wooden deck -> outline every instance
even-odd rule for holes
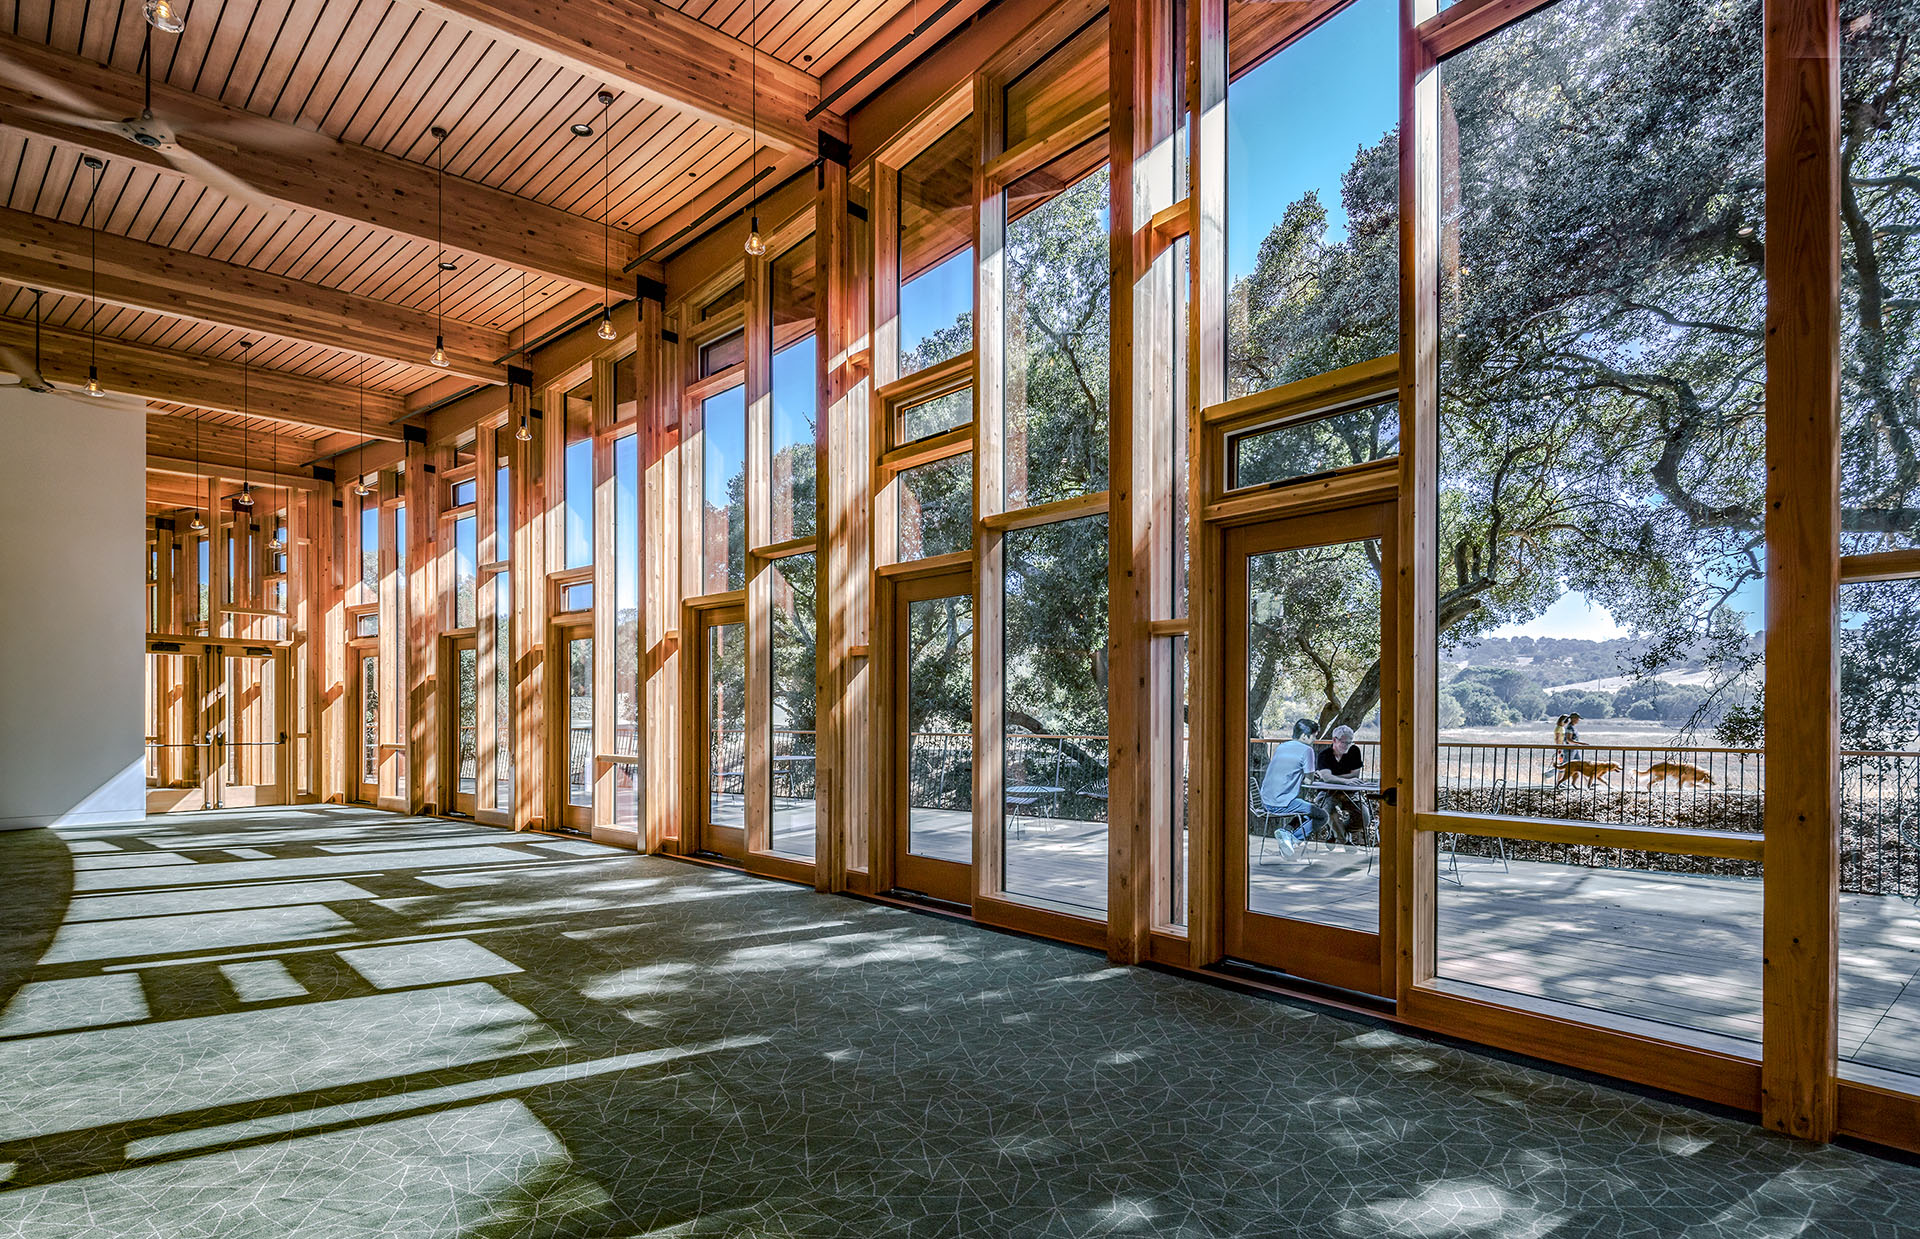
[[[1438,966],[1442,978],[1702,1030],[1759,1045],[1761,987],[1761,887],[1757,880],[1487,859],[1443,854],[1438,894]],[[1920,906],[1894,897],[1841,896],[1841,1054],[1861,1074],[1887,1070],[1920,1075]],[[1378,927],[1379,873],[1368,848],[1312,843],[1292,862],[1253,840],[1250,855],[1249,906],[1259,912],[1367,931]],[[1107,846],[1104,823],[1024,818],[1007,840],[1005,889],[1013,894],[1095,908],[1105,906]],[[971,816],[961,811],[914,810],[913,849],[917,854],[966,863],[971,857]]]

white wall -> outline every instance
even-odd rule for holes
[[[141,819],[144,815],[145,421],[143,412],[0,386],[0,829]]]

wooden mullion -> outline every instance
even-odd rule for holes
[[[1411,38],[1404,41],[1421,45],[1428,60],[1436,61],[1456,53],[1554,1],[1550,0],[1457,0],[1446,9],[1437,9],[1437,0],[1415,0],[1416,24],[1411,27]]]
[[[971,423],[894,448],[881,454],[875,462],[879,470],[890,475],[918,466],[939,461],[974,449],[975,429]]]
[[[1765,839],[1757,834],[1690,829],[1663,829],[1568,820],[1451,812],[1422,812],[1410,815],[1414,830],[1431,833],[1452,833],[1484,838],[1505,838],[1588,847],[1613,848],[1687,856],[1699,856],[1761,862]]]
[[[1830,1140],[1836,1128],[1835,1065],[1838,1053],[1838,788],[1836,625],[1840,566],[1840,123],[1840,25],[1835,0],[1769,0],[1765,23],[1766,313],[1766,739],[1769,769],[1791,773],[1768,787],[1765,806],[1762,1122],[1800,1140]]]
[[[746,722],[744,806],[747,856],[767,852],[771,846],[771,677],[772,573],[750,555],[745,556]],[[771,326],[770,257],[746,258],[746,522],[746,547],[765,545],[771,540]]]
[[[990,192],[982,170],[1004,150],[1004,94],[999,77],[979,73],[974,81],[979,156],[974,175],[976,281],[974,343],[976,406],[974,581],[973,838],[973,906],[977,912],[1002,889],[1004,780],[1004,534],[984,522],[1005,509],[1005,346],[1001,331],[1006,295],[1006,212],[1003,194]]]
[[[981,515],[978,524],[980,528],[1000,533],[1089,516],[1107,513],[1111,506],[1111,492],[1103,490],[1010,511],[1005,510]]]

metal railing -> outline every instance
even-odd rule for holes
[[[816,731],[809,729],[774,728],[771,732],[771,774],[775,796],[790,799],[812,799],[815,794]],[[710,731],[708,787],[711,794],[739,795],[744,793],[746,774],[746,729],[724,728]]]

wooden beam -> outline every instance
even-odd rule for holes
[[[434,346],[436,327],[433,317],[413,309],[101,231],[97,236],[99,273],[96,293],[101,302],[342,349],[364,356],[412,365],[422,363]],[[9,283],[85,297],[96,296],[90,270],[90,229],[0,207],[0,270]],[[467,379],[503,384],[506,374],[497,360],[508,352],[506,332],[455,321],[443,324],[452,373]]]
[[[1836,0],[1769,0],[1766,6],[1764,127],[1766,196],[1767,549],[1765,729],[1769,770],[1787,775],[1770,781],[1764,808],[1765,835],[1762,1002],[1761,1115],[1766,1127],[1803,1140],[1830,1140],[1836,1130],[1838,794],[1836,623],[1840,569],[1839,379],[1840,375],[1840,28]]]
[[[737,247],[745,242],[745,216],[755,203],[754,187],[757,183],[763,233],[777,220],[767,206],[768,195],[793,177],[810,159],[794,153],[784,155],[763,150],[757,160],[747,157],[705,187],[695,199],[642,231],[637,242],[639,253],[651,259],[670,259],[717,231],[716,224],[739,218]],[[663,276],[670,287],[670,302],[678,293],[671,268]]]
[[[147,457],[147,473],[184,477],[198,477],[234,481],[249,480],[254,486],[320,491],[330,484],[315,479],[310,473],[272,471],[263,464],[257,466],[224,459],[209,459],[203,456],[199,461],[150,452]]]
[[[183,133],[182,145],[275,202],[431,243],[436,236],[435,175],[433,168],[250,113],[155,82],[152,107]],[[444,218],[444,248],[596,289],[604,280],[600,223],[481,184],[448,177]],[[137,115],[143,106],[144,84],[141,78],[22,39],[0,36],[0,61],[19,66],[25,73],[0,72],[0,127],[77,147],[111,160],[135,160],[173,173],[173,165],[161,154],[114,135],[49,119],[46,108],[65,109],[67,101],[36,93],[33,76],[56,83],[107,119]],[[623,233],[612,257],[617,265],[633,256],[631,239]],[[222,134],[221,139],[197,136],[197,132]]]
[[[882,88],[988,6],[990,0],[947,0],[929,12],[916,5],[898,11],[892,18],[871,31],[856,49],[835,61],[819,78],[824,104],[844,114]]]
[[[100,381],[109,391],[219,412],[243,413],[243,367],[235,363],[102,337],[97,352]],[[254,366],[246,382],[245,412],[253,416],[287,423],[354,433],[359,426],[353,390],[324,381]],[[48,327],[41,330],[41,370],[48,379],[73,384],[85,382],[91,355],[89,338],[83,333]],[[401,400],[387,393],[367,393],[367,437],[398,439],[402,433],[388,424],[401,413]],[[0,318],[0,344],[31,356],[35,347],[33,325],[17,319]]]
[[[519,45],[548,63],[562,64],[616,92],[634,92],[715,124],[743,132],[755,131],[776,147],[813,157],[822,131],[844,141],[845,119],[831,111],[810,117],[821,96],[817,78],[656,0],[420,0],[417,8]]]

